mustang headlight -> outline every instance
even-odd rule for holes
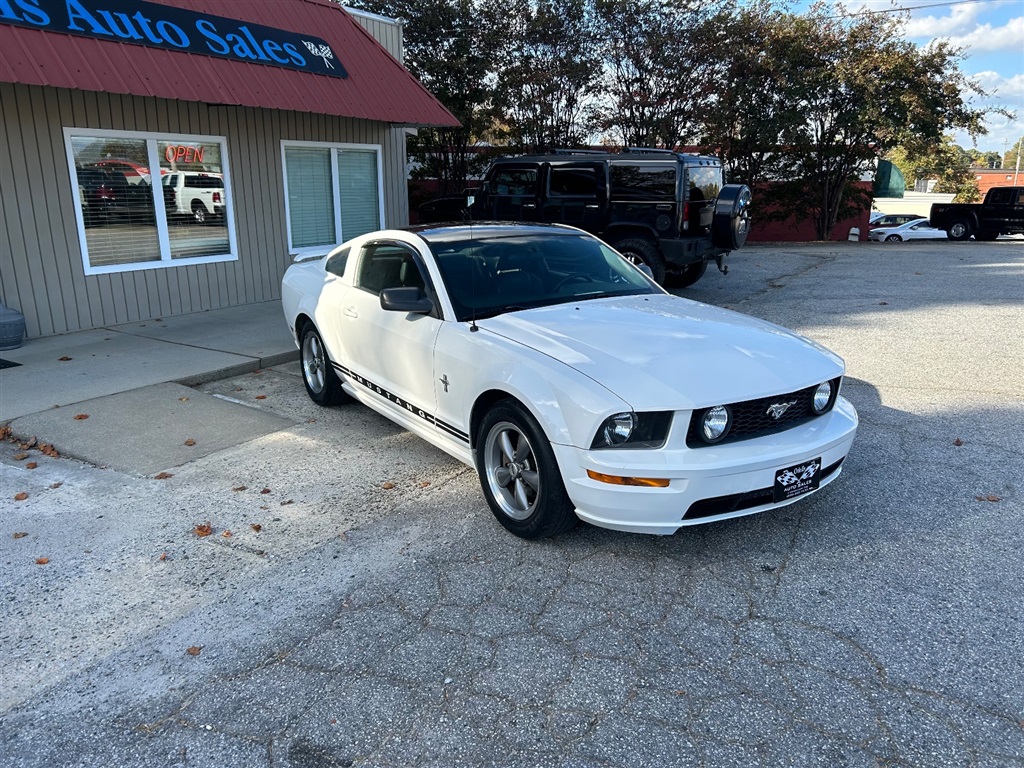
[[[731,414],[728,406],[717,406],[711,408],[706,411],[702,419],[701,426],[701,434],[705,441],[709,443],[715,443],[722,439],[728,432],[731,422]]]
[[[812,410],[815,415],[820,415],[831,409],[835,403],[838,394],[841,378],[837,378],[832,380],[821,383],[814,391],[811,404]]]
[[[591,445],[591,449],[614,448],[659,448],[664,444],[671,422],[671,412],[648,412],[644,413],[622,412],[608,417],[599,428]]]

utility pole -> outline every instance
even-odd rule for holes
[[[1018,144],[1017,156],[1016,163],[1013,185],[1016,186],[1021,163],[1021,155],[1022,145],[1024,145],[1024,136],[1023,134]]]

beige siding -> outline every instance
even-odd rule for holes
[[[403,58],[404,47],[403,40],[403,29],[401,24],[394,20],[373,14],[346,7],[346,11],[362,26],[393,56],[401,62]]]
[[[383,123],[310,114],[235,107],[0,83],[0,300],[25,314],[29,338],[279,298],[281,277],[289,263],[281,154],[281,140],[376,144],[382,147],[386,226],[402,226],[408,223],[408,197],[405,178],[405,143],[402,129]],[[83,267],[63,131],[68,127],[226,136],[239,257],[237,261],[88,276]]]

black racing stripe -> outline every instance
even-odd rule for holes
[[[392,403],[464,442],[469,444],[469,435],[455,427],[437,418],[422,408],[408,402],[366,378],[351,371],[345,367],[332,361],[333,367],[339,372],[345,375],[350,382],[359,384],[370,391],[386,399]]]

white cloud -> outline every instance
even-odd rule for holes
[[[941,35],[956,46],[969,48],[968,53],[1007,51],[1012,56],[1016,55],[1018,68],[1024,66],[1024,53],[1021,52],[1022,40],[1024,40],[1024,16],[1010,19],[1002,26],[994,27],[989,24],[980,25],[965,34],[953,35]],[[908,24],[907,37],[914,37],[923,36],[911,32]]]
[[[919,16],[914,13],[906,25],[906,36],[910,38],[925,38],[960,36],[969,34],[979,26],[978,17],[984,12],[990,10],[992,6],[985,7],[977,4],[950,6],[948,15],[942,16]]]

